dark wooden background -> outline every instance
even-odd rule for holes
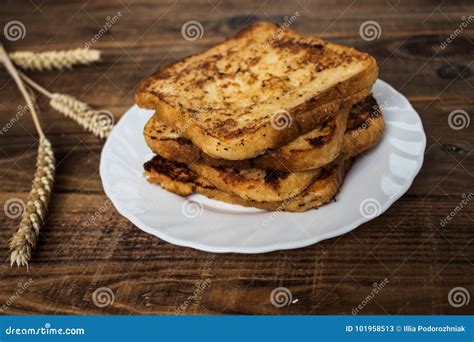
[[[20,20],[26,27],[26,38],[13,42],[1,39],[8,50],[44,50],[83,47],[104,25],[107,17],[122,12],[122,17],[93,47],[103,50],[102,63],[63,72],[29,72],[30,76],[52,91],[67,93],[121,116],[133,103],[133,90],[138,81],[159,66],[200,51],[222,40],[254,20],[268,20],[280,23],[298,10],[300,16],[292,26],[296,31],[351,45],[374,55],[380,64],[380,76],[407,96],[422,117],[428,140],[424,166],[410,190],[383,215],[348,234],[305,248],[257,255],[213,254],[172,245],[143,232],[118,214],[104,195],[98,171],[102,142],[41,102],[42,122],[53,145],[57,159],[57,177],[48,220],[41,232],[40,243],[28,270],[9,267],[7,242],[20,220],[1,216],[0,250],[0,306],[16,294],[18,284],[33,279],[25,291],[2,314],[173,314],[207,278],[210,284],[181,311],[186,314],[349,314],[372,291],[373,283],[387,278],[390,282],[359,314],[474,314],[474,298],[466,305],[456,308],[449,304],[448,293],[452,288],[463,287],[474,297],[473,203],[469,203],[443,228],[439,222],[462,201],[462,195],[473,191],[474,155],[474,123],[460,131],[448,127],[448,113],[461,108],[472,118],[474,111],[473,88],[474,22],[469,25],[445,50],[438,46],[459,27],[464,17],[474,14],[473,1],[310,1],[172,1],[3,1],[0,7],[0,29],[10,20]],[[0,204],[12,198],[26,200],[34,170],[37,141],[29,115],[25,115],[5,134],[0,136]],[[4,69],[0,67],[0,126],[4,126],[24,102]],[[181,25],[190,20],[198,20],[205,27],[202,39],[190,43],[181,37]],[[279,286],[289,288],[296,303],[277,309],[270,302],[270,291]],[[359,25],[368,20],[376,20],[382,28],[381,38],[365,42],[359,35]],[[92,294],[99,287],[111,288],[115,302],[103,308],[93,305]],[[89,225],[88,219],[103,206],[106,211]]]

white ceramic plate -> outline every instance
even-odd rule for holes
[[[385,82],[378,80],[374,86],[373,93],[380,105],[386,122],[386,129],[382,141],[373,149],[359,157],[348,174],[336,201],[320,208],[303,213],[270,212],[228,204],[197,195],[184,198],[168,192],[156,185],[148,184],[143,175],[143,164],[154,155],[146,145],[142,133],[144,125],[153,112],[134,106],[127,111],[113,130],[102,151],[100,172],[105,192],[119,212],[141,229],[171,243],[212,252],[260,253],[277,250],[304,247],[348,232],[383,213],[407,191],[422,166],[426,140],[420,118],[406,98]]]

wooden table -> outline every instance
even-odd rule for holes
[[[422,117],[428,140],[424,166],[410,190],[383,215],[348,234],[306,248],[255,255],[213,254],[172,245],[141,231],[123,217],[111,206],[103,192],[98,170],[103,141],[83,131],[78,125],[49,108],[44,98],[41,103],[41,118],[57,157],[57,177],[48,220],[41,232],[40,242],[29,268],[11,268],[6,261],[0,265],[0,304],[9,302],[3,314],[235,314],[352,314],[353,309],[365,301],[361,314],[465,314],[474,312],[474,298],[466,305],[455,307],[448,302],[448,294],[454,287],[463,287],[474,297],[473,204],[468,202],[444,228],[439,222],[456,209],[465,195],[473,192],[474,155],[474,124],[459,130],[450,129],[447,116],[454,110],[464,110],[470,120],[474,112],[473,89],[473,23],[462,30],[444,50],[439,47],[462,23],[462,17],[474,14],[473,1],[314,1],[185,1],[108,1],[34,1],[29,2],[8,1],[0,5],[1,29],[10,20],[20,20],[26,27],[26,36],[18,41],[3,41],[7,49],[40,51],[84,46],[106,24],[107,18],[121,13],[121,18],[92,46],[103,51],[102,63],[63,72],[29,72],[30,76],[50,90],[74,95],[95,106],[109,110],[119,117],[133,104],[133,90],[138,81],[160,66],[205,49],[255,20],[268,20],[279,23],[296,12],[301,14],[291,27],[299,32],[314,35],[370,52],[380,63],[380,77],[405,94]],[[37,141],[29,115],[25,115],[0,137],[1,149],[0,204],[15,197],[26,201],[34,170]],[[4,69],[0,69],[0,126],[4,127],[24,102]],[[20,221],[1,215],[0,257],[7,261],[7,242]],[[182,39],[181,26],[189,20],[198,20],[204,28],[203,38],[192,42]],[[270,303],[270,293],[277,287],[286,287],[296,302],[280,309]],[[363,40],[359,34],[360,25],[369,20],[377,21],[381,29],[380,38],[370,41]],[[114,300],[112,304],[102,307],[94,304],[93,293],[103,286],[111,290]],[[386,277],[389,283],[369,301],[375,283],[381,283]],[[19,281],[26,290],[15,298]]]

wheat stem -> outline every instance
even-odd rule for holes
[[[37,131],[40,138],[45,137],[43,130],[39,121],[38,115],[34,106],[33,101],[31,97],[19,75],[16,69],[13,65],[6,52],[2,44],[0,42],[0,60],[4,65],[8,72],[14,80],[21,93],[25,100],[30,111]]]
[[[22,72],[18,71],[19,76],[30,86],[44,95],[50,98],[52,97],[52,93],[50,92],[39,84],[34,81]]]

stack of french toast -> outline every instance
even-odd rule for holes
[[[377,144],[383,135],[384,121],[380,108],[370,92],[378,74],[377,63],[373,57],[349,47],[335,44],[313,37],[301,35],[270,23],[262,22],[251,25],[224,42],[198,54],[161,68],[140,83],[134,97],[140,107],[155,110],[154,114],[144,127],[144,137],[155,156],[144,165],[146,180],[183,197],[197,192],[210,198],[230,203],[273,211],[301,212],[316,208],[333,200],[340,189],[347,173],[356,157]]]

